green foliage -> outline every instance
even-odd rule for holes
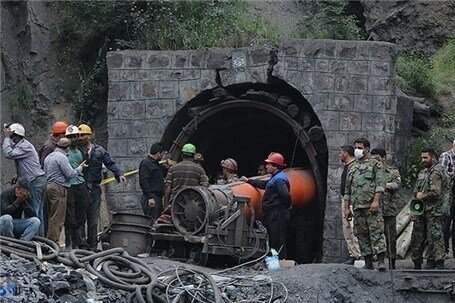
[[[29,113],[33,109],[33,105],[32,94],[28,85],[24,83],[19,83],[16,89],[15,95],[14,95],[10,104],[10,109],[11,117],[13,121],[21,121],[23,111]]]
[[[422,137],[413,139],[411,143],[411,148],[407,162],[403,172],[403,182],[404,186],[410,188],[416,180],[419,172],[422,168],[420,162],[420,158],[421,150],[426,147],[431,147],[435,149],[438,153],[442,152],[444,147],[448,142],[452,142],[455,135],[454,129],[450,129],[443,127],[439,126],[435,126],[428,132]],[[452,115],[451,120],[455,119]],[[453,109],[451,113],[454,113]]]
[[[434,73],[438,80],[450,82],[455,84],[455,38],[451,38],[434,54],[433,59],[433,67]]]
[[[297,38],[318,39],[356,40],[363,38],[362,37],[361,30],[357,23],[355,16],[347,14],[346,9],[349,1],[345,0],[336,1],[332,0],[320,0],[316,2],[317,8],[316,13],[311,13],[303,16],[298,23],[302,30],[297,34]]]
[[[434,97],[436,92],[436,86],[429,61],[417,56],[406,53],[398,55],[397,66],[397,84],[405,93],[425,97]]]

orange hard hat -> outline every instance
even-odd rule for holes
[[[68,124],[66,122],[62,121],[56,121],[52,126],[52,134],[56,134],[65,133],[67,128],[68,128]]]
[[[230,158],[228,158],[226,159],[221,161],[220,166],[221,164],[221,167],[225,168],[232,171],[236,172],[238,167],[237,164],[237,163],[234,159]]]
[[[284,158],[282,154],[275,152],[271,152],[268,157],[265,161],[265,162],[273,164],[275,164],[281,167],[286,166],[286,165],[284,162]]]

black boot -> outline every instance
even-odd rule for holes
[[[414,260],[413,263],[414,261],[414,270],[420,270],[422,269],[421,264],[422,266],[422,262],[418,260]]]
[[[372,255],[368,255],[364,257],[365,263],[365,265],[361,268],[364,269],[373,270],[374,268],[372,259]]]
[[[427,260],[426,264],[425,265],[424,269],[434,269],[435,267],[435,261],[433,260]]]
[[[438,260],[440,261],[435,261],[434,264],[434,269],[436,269],[441,270],[445,268],[444,265],[444,260]]]
[[[69,228],[65,227],[65,249],[70,250],[71,250],[71,233]]]
[[[381,271],[385,271],[386,269],[386,268],[384,260],[385,254],[384,252],[377,254],[378,264],[378,270]]]
[[[396,269],[396,260],[395,258],[391,258],[390,260],[389,269]]]

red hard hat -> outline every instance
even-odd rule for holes
[[[221,161],[220,166],[221,164],[221,168],[222,167],[235,172],[237,171],[237,163],[234,159],[230,158],[228,158],[226,159]]]
[[[268,157],[265,161],[265,162],[275,164],[282,167],[287,165],[284,162],[284,158],[281,154],[276,152],[271,152]]]
[[[65,133],[67,128],[68,128],[68,124],[66,122],[62,121],[56,121],[52,126],[52,133],[55,134]]]

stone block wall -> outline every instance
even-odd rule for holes
[[[299,91],[311,105],[319,118],[326,136],[329,153],[327,192],[324,232],[324,260],[328,262],[340,260],[346,256],[346,249],[342,234],[339,186],[342,167],[338,157],[339,149],[343,144],[352,143],[355,138],[362,136],[370,139],[372,147],[381,146],[387,150],[395,163],[401,164],[407,154],[412,118],[412,106],[397,102],[395,91],[396,74],[395,69],[396,48],[393,44],[380,42],[319,40],[283,40],[277,50],[266,47],[257,47],[233,49],[213,49],[201,51],[138,51],[134,50],[109,52],[107,58],[109,73],[108,127],[109,135],[108,149],[124,171],[136,169],[152,143],[160,139],[170,120],[184,105],[201,91],[215,87],[216,68],[220,70],[221,82],[225,85],[247,82],[267,82],[267,70],[273,61],[273,75],[282,79]],[[115,184],[107,190],[107,198],[113,209],[134,209],[138,210],[140,190],[135,176],[126,188]]]

